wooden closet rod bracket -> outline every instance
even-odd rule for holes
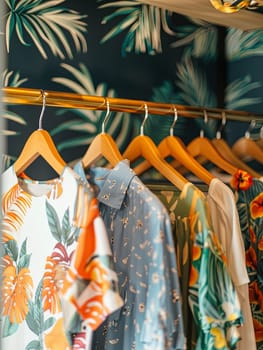
[[[224,112],[228,120],[234,120],[247,122],[252,120],[259,121],[263,121],[263,115],[242,111],[222,109],[220,108],[209,108],[202,106],[190,106],[146,101],[120,98],[107,97],[110,104],[111,111],[120,111],[130,113],[143,114],[145,104],[147,105],[149,114],[162,115],[174,115],[174,109],[176,108],[179,116],[196,118],[197,117],[203,117],[204,110],[207,111],[209,118],[222,119],[222,113]],[[46,100],[46,106],[65,108],[87,109],[106,110],[106,97],[76,94],[78,93],[51,91],[45,90]],[[42,90],[38,89],[15,87],[7,87],[2,89],[2,99],[5,104],[42,105]]]

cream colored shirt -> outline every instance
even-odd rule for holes
[[[230,188],[217,178],[214,178],[211,182],[208,189],[207,198],[208,203],[211,214],[212,223],[215,231],[218,235],[218,237],[226,254],[230,274],[237,291],[244,319],[244,325],[239,328],[241,339],[237,347],[238,350],[256,350],[256,345],[252,317],[249,302],[248,288],[249,278],[247,273],[245,257],[245,252],[243,240],[240,227],[239,218],[233,193]]]

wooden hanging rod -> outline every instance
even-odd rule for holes
[[[107,106],[106,101],[108,101],[110,106],[110,111],[120,111],[130,113],[143,114],[145,110],[145,105],[147,105],[149,114],[162,115],[167,115],[174,116],[175,107],[179,116],[196,118],[197,117],[204,117],[204,109],[207,113],[209,118],[222,119],[223,112],[228,120],[232,120],[248,122],[253,120],[258,121],[263,121],[263,115],[243,111],[231,110],[216,108],[211,108],[196,106],[187,106],[183,105],[153,102],[148,101],[98,96],[84,95],[68,92],[49,91],[45,90],[46,100],[46,106],[69,108],[86,109],[106,110]],[[9,104],[42,105],[42,96],[43,90],[39,89],[25,88],[7,87],[2,89],[2,99],[4,103]]]

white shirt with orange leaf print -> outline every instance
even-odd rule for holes
[[[92,189],[81,181],[78,175],[69,167],[65,167],[62,175],[53,180],[37,181],[17,176],[12,165],[1,175],[2,197],[2,242],[1,251],[2,285],[2,306],[1,310],[2,334],[2,347],[6,350],[20,349],[61,350],[69,350],[73,348],[88,350],[90,330],[96,328],[107,316],[111,312],[123,304],[116,288],[116,274],[111,268],[111,253],[105,240],[104,227],[98,211]],[[96,301],[96,306],[90,301]]]

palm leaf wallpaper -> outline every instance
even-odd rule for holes
[[[73,119],[65,118],[66,121],[61,123],[51,131],[51,135],[55,135],[62,132],[64,130],[71,130],[76,132],[76,136],[59,144],[57,149],[61,150],[77,146],[88,146],[92,140],[101,131],[101,127],[104,112],[97,110],[85,110],[74,110],[70,112]],[[63,89],[68,88],[73,92],[84,95],[94,95],[101,96],[116,97],[115,91],[112,89],[108,89],[105,83],[101,83],[95,88],[93,84],[93,79],[87,67],[81,62],[77,68],[61,62],[61,66],[70,74],[70,77],[55,77],[51,80],[61,85]],[[129,132],[132,128],[132,120],[127,113],[119,112],[112,112],[111,117],[111,122],[106,126],[107,130],[115,139],[118,144],[123,145],[125,141],[125,139],[130,138]],[[67,111],[62,109],[58,112],[61,114],[67,113]],[[120,127],[121,133],[117,132]]]
[[[160,53],[162,52],[162,46],[161,35],[163,31],[170,35],[176,34],[169,28],[169,18],[172,14],[170,12],[153,6],[143,5],[136,1],[121,1],[107,2],[103,4],[98,7],[101,8],[110,8],[112,9],[111,13],[103,18],[102,23],[106,23],[116,18],[122,18],[122,20],[115,26],[101,39],[101,43],[103,43],[110,39],[112,39],[117,35],[125,31],[127,32],[122,45],[122,54],[124,55],[129,52],[153,54]]]
[[[219,28],[203,21],[182,16],[163,9],[143,4],[135,0],[126,1],[20,0],[5,0],[3,21],[5,29],[0,38],[4,43],[7,66],[0,74],[3,86],[17,86],[103,96],[109,96],[202,106],[215,107],[224,105],[228,108],[239,109],[262,113],[263,101],[263,72],[261,68],[263,57],[263,31],[245,32],[235,29],[225,29],[225,54],[219,50],[219,34]],[[104,113],[96,110],[77,110],[58,108],[46,108],[44,119],[44,128],[49,130],[59,150],[66,161],[71,161],[82,156],[92,140],[100,131]],[[3,117],[7,120],[7,129],[1,131],[8,140],[7,154],[3,156],[7,165],[18,156],[27,137],[38,125],[39,108],[35,106],[27,106],[9,105]],[[106,126],[106,131],[113,136],[122,151],[131,139],[138,134],[143,115],[131,115],[120,112],[116,113],[112,112]],[[180,118],[180,114],[173,132],[180,136],[186,144],[204,128],[207,137],[214,137],[217,127],[216,122],[210,120],[205,126],[202,119]],[[173,117],[150,116],[145,126],[145,133],[151,136],[156,143],[168,134]],[[224,91],[219,91],[221,77],[218,68],[221,59],[226,59],[227,73]],[[248,126],[243,123],[242,127],[229,129],[226,133],[230,143],[242,133]]]
[[[43,0],[23,0],[11,1],[6,1],[8,8],[6,23],[6,40],[7,52],[10,53],[10,43],[15,31],[20,44],[30,47],[33,43],[41,55],[44,59],[48,59],[48,54],[45,49],[45,45],[49,47],[52,55],[64,59],[66,54],[69,58],[73,58],[70,42],[66,37],[66,33],[70,34],[74,46],[77,51],[87,52],[87,45],[85,37],[87,23],[82,20],[87,16],[80,14],[76,11],[66,8],[60,5],[66,0],[53,0],[48,2]]]

